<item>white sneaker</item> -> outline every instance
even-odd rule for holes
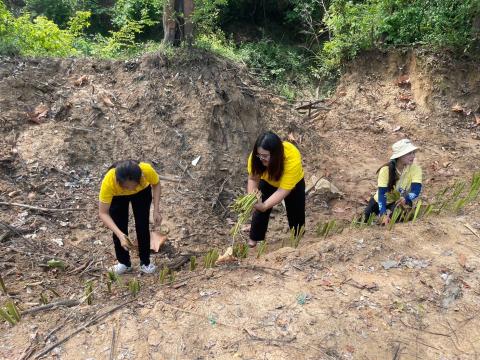
[[[150,265],[141,265],[140,267],[140,271],[147,274],[151,274],[155,272],[156,270],[156,266],[152,263],[148,264]]]
[[[121,263],[117,263],[116,265],[112,266],[109,270],[114,272],[115,274],[120,275],[121,275],[127,272],[131,272],[132,270],[132,266],[128,267],[125,265]]]

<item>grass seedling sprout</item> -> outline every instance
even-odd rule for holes
[[[130,292],[133,297],[136,297],[140,290],[140,284],[138,280],[139,279],[131,279],[128,284],[128,288]]]
[[[195,270],[197,265],[196,260],[196,256],[191,256],[190,259],[190,265],[189,267],[190,271],[194,271]]]
[[[416,205],[415,210],[413,217],[413,218],[412,222],[416,222],[418,215],[419,217],[420,210],[422,206],[422,201],[423,200],[419,199]]]
[[[161,284],[164,284],[167,276],[169,272],[169,270],[167,266],[163,266],[165,267],[160,271],[159,276],[159,280]]]
[[[258,259],[266,252],[267,246],[267,242],[265,240],[258,242],[258,247],[257,254],[256,258]]]
[[[93,303],[93,283],[91,280],[87,280],[85,284],[85,297],[88,305],[92,305]]]
[[[3,279],[1,275],[0,276],[0,287],[2,291],[5,294],[3,295],[8,295],[8,292],[5,284]]]

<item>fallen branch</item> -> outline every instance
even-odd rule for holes
[[[287,338],[273,339],[260,337],[255,334],[250,330],[246,328],[243,328],[243,331],[249,335],[252,340],[260,341],[264,341],[268,343],[268,344],[275,343],[280,343],[284,344],[286,343],[290,343],[297,339],[295,335],[291,337]]]
[[[476,237],[480,239],[480,235],[468,224],[464,224],[465,227],[473,233]]]
[[[75,306],[80,304],[81,303],[77,300],[62,300],[57,302],[51,303],[28,309],[22,312],[22,316],[24,315],[37,313],[42,311],[49,310],[62,306],[69,307]]]
[[[0,205],[21,207],[29,209],[34,210],[46,212],[51,212],[70,211],[83,211],[87,209],[83,208],[45,208],[18,203],[0,202]]]
[[[169,177],[167,176],[159,175],[159,179],[164,181],[171,182],[181,182],[182,180],[183,179]]]
[[[77,334],[99,321],[102,320],[122,307],[132,302],[133,299],[119,305],[104,313],[95,317],[90,321],[87,324],[83,325],[62,339],[53,344],[43,351],[36,355],[35,359],[39,359],[47,354],[55,348],[64,343]]]

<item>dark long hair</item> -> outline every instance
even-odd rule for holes
[[[131,181],[139,184],[142,176],[142,172],[138,161],[132,160],[122,160],[114,163],[109,167],[107,171],[115,167],[115,175],[117,182],[121,185],[128,181]]]
[[[391,160],[387,163],[383,165],[378,169],[376,173],[378,174],[382,167],[388,166],[388,180],[387,191],[389,192],[393,190],[398,179],[398,177],[396,169],[396,159],[392,159],[394,160]]]
[[[270,180],[279,181],[284,172],[284,150],[282,141],[275,133],[268,131],[260,134],[254,145],[252,152],[252,174],[254,175],[261,176],[266,170]],[[259,146],[270,152],[269,166],[265,167],[257,156]]]

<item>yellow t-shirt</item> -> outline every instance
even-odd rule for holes
[[[304,173],[302,165],[302,160],[301,155],[298,149],[292,144],[288,142],[284,141],[283,143],[284,151],[284,168],[283,173],[279,181],[274,181],[273,179],[269,179],[268,173],[266,170],[261,176],[261,178],[274,187],[281,188],[285,190],[292,190],[299,181],[304,177]],[[247,169],[249,174],[253,173],[252,172],[252,153],[250,153],[248,160]]]
[[[139,166],[142,172],[142,174],[139,185],[133,190],[128,190],[121,187],[116,180],[115,168],[110,169],[103,178],[100,190],[99,197],[100,202],[110,204],[114,196],[132,195],[137,193],[144,189],[150,185],[155,185],[159,183],[159,176],[150,164],[144,162],[140,162]]]
[[[404,168],[400,176],[395,185],[395,189],[397,190],[402,194],[409,191],[412,183],[422,183],[422,171],[421,167],[415,164],[413,164]],[[377,187],[387,187],[389,178],[389,171],[388,166],[385,166],[380,169],[378,177],[378,183]],[[373,199],[378,202],[378,189]]]

